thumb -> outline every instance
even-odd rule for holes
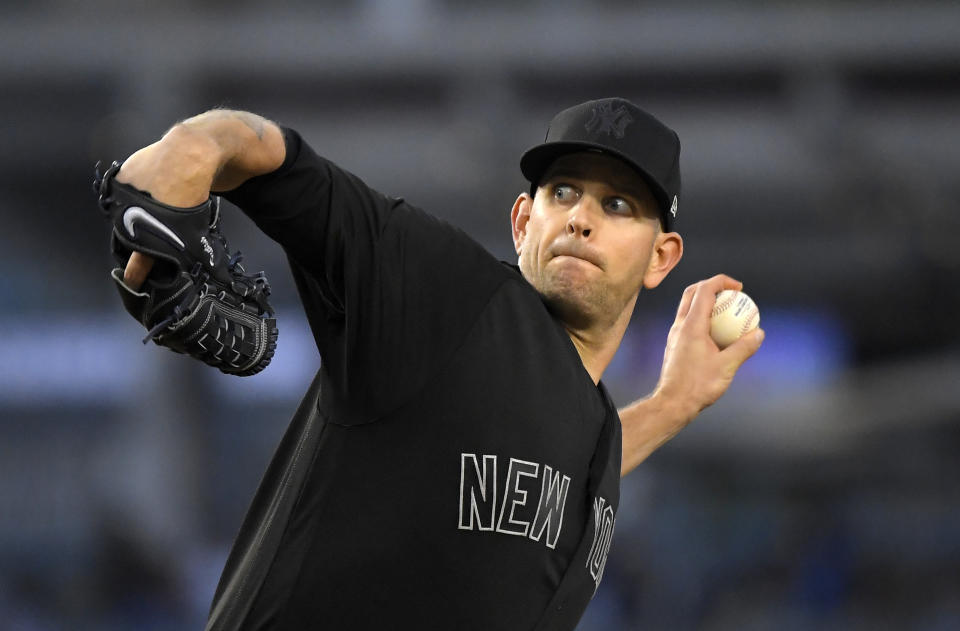
[[[759,349],[765,338],[765,331],[758,327],[740,338],[721,352],[728,355],[735,360],[737,366],[739,366],[756,353]]]
[[[139,252],[132,252],[124,271],[124,283],[134,290],[138,290],[142,285],[146,279],[152,267],[154,262],[153,258]]]

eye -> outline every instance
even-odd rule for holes
[[[621,215],[632,215],[634,210],[632,205],[628,201],[621,197],[613,197],[606,200],[604,205],[608,212]]]
[[[560,202],[573,202],[578,196],[577,190],[573,186],[566,184],[556,184],[553,189],[553,193],[554,199]]]

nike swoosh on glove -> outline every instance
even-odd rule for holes
[[[156,201],[148,193],[114,180],[121,164],[114,161],[104,174],[95,168],[94,190],[100,209],[112,225],[111,251],[118,266],[110,272],[126,310],[148,330],[144,342],[152,339],[156,344],[196,358],[228,374],[244,376],[256,374],[269,364],[275,352],[278,332],[273,310],[269,304],[270,287],[263,272],[248,276],[241,264],[242,254],[238,251],[230,255],[227,242],[220,229],[220,198],[212,195],[202,204],[189,208],[178,208]],[[124,283],[123,272],[133,250],[155,257],[155,263],[142,287],[137,291]]]

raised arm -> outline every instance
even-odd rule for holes
[[[626,475],[657,449],[667,442],[689,424],[703,409],[717,401],[727,390],[740,366],[759,349],[764,337],[764,331],[758,328],[721,351],[709,336],[710,317],[717,293],[724,289],[741,290],[742,284],[729,276],[718,275],[688,287],[683,294],[674,323],[668,336],[659,384],[651,395],[620,409],[623,440],[621,475]]]
[[[252,113],[219,109],[209,111],[176,124],[160,140],[137,151],[125,161],[117,176],[117,181],[127,183],[151,194],[156,200],[173,206],[188,207],[202,203],[211,193],[232,190],[251,178],[277,169],[284,162],[285,148],[282,132],[276,124]],[[151,258],[134,251],[124,272],[124,281],[134,289],[141,285],[152,267]]]

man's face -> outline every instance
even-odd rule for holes
[[[545,174],[533,200],[525,194],[518,198],[513,214],[515,244],[522,273],[544,298],[550,308],[568,325],[580,328],[611,324],[623,315],[625,309],[632,310],[641,285],[655,286],[669,269],[656,278],[650,276],[651,259],[662,237],[655,199],[639,175],[622,161],[605,154],[582,152],[559,157]]]

